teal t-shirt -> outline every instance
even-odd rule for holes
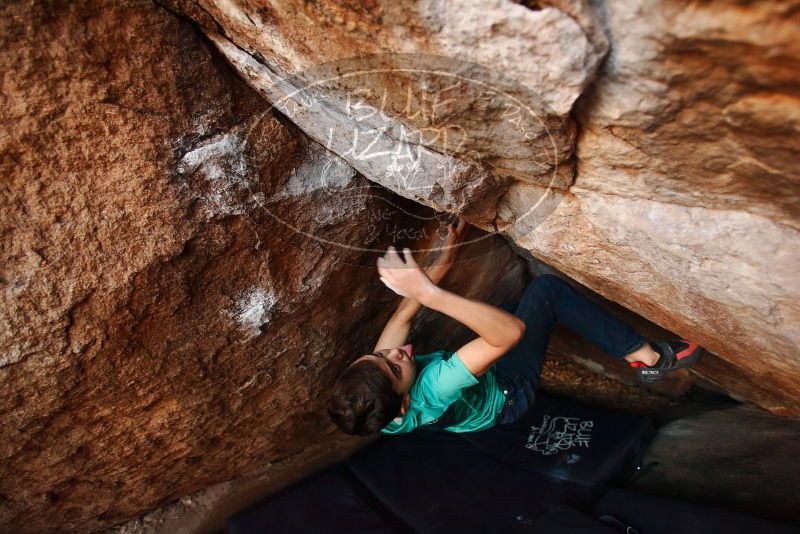
[[[473,432],[493,427],[506,399],[497,383],[493,367],[477,379],[465,366],[456,353],[442,350],[429,354],[416,356],[417,370],[417,377],[409,392],[410,401],[408,410],[402,419],[396,418],[381,430],[385,434],[397,434],[409,432],[423,425],[435,423],[452,404],[452,409],[448,414],[447,420],[453,422],[444,429],[453,432]]]

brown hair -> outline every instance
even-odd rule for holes
[[[362,361],[351,366],[340,375],[336,382],[329,402],[328,411],[331,419],[344,433],[352,435],[369,435],[378,432],[390,422],[399,412],[404,396],[394,391],[392,382],[376,365],[368,361]]]

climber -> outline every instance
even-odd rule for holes
[[[434,264],[424,270],[417,265],[409,249],[398,252],[392,247],[377,261],[378,273],[388,287],[404,297],[382,331],[372,353],[361,356],[348,366],[335,383],[328,408],[331,418],[344,433],[359,435],[404,433],[417,429],[443,429],[455,432],[479,431],[497,424],[511,423],[523,415],[534,399],[550,335],[557,321],[582,336],[613,357],[625,360],[637,370],[642,382],[656,382],[673,370],[687,367],[698,360],[704,349],[688,341],[647,341],[623,322],[581,294],[561,279],[552,275],[539,276],[528,285],[518,305],[499,308],[457,295],[437,286],[455,260],[462,242],[466,223],[460,219],[458,226],[450,225],[446,242]],[[412,319],[422,305],[450,316],[470,328],[479,336],[454,352],[441,350],[425,355],[416,355],[407,340]]]

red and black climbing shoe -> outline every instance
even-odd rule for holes
[[[695,343],[684,340],[680,341],[656,341],[650,342],[651,347],[659,354],[659,360],[652,366],[648,366],[641,362],[631,362],[631,366],[635,367],[641,380],[646,383],[652,383],[660,380],[665,377],[668,373],[676,369],[689,367],[698,361],[705,350]]]

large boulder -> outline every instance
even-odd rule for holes
[[[50,2],[8,2],[3,5],[0,32],[2,165],[2,305],[0,311],[0,530],[12,532],[91,531],[114,524],[211,484],[245,474],[288,456],[300,467],[305,453],[329,439],[340,449],[359,442],[332,438],[333,429],[324,412],[326,393],[338,373],[351,359],[369,350],[397,300],[375,277],[376,252],[391,243],[421,248],[421,262],[442,238],[443,223],[431,210],[372,184],[337,156],[311,140],[241,82],[192,24],[149,2],[70,2],[56,9]],[[482,238],[457,269],[479,275],[462,277],[473,297],[484,298],[501,282],[512,293],[521,289],[523,268],[516,255],[504,246],[483,257]]]
[[[668,330],[701,342],[724,362],[698,370],[739,398],[755,401],[778,415],[800,416],[800,280],[795,273],[800,260],[800,185],[795,164],[800,154],[800,104],[797,98],[799,2],[743,2],[730,0],[687,5],[667,0],[638,0],[511,2],[462,2],[457,9],[442,2],[380,1],[355,5],[327,0],[313,3],[268,1],[257,7],[239,0],[170,1],[172,5],[195,19],[247,82],[304,130],[371,179],[403,195],[437,208],[466,214],[471,222],[488,230],[502,230],[519,245],[606,298],[619,303]],[[452,102],[453,79],[459,98]]]
[[[323,456],[328,438],[338,450],[360,443],[336,437],[324,414],[325,391],[349,360],[368,349],[397,299],[374,277],[375,254],[390,243],[415,246],[426,263],[444,228],[431,208],[462,214],[490,233],[474,232],[448,283],[467,295],[499,303],[511,300],[526,279],[521,261],[494,233],[501,231],[530,252],[595,291],[661,326],[642,326],[657,335],[669,330],[700,341],[719,355],[702,361],[696,371],[735,395],[782,415],[800,415],[800,304],[798,214],[797,144],[798,1],[763,3],[722,0],[688,7],[666,0],[572,0],[462,2],[457,9],[443,2],[268,2],[171,0],[162,4],[81,0],[58,6],[48,2],[5,2],[0,11],[2,226],[2,299],[0,307],[0,531],[97,530],[217,482],[263,469],[271,461]],[[469,334],[430,311],[414,327],[432,350]],[[553,352],[596,366],[601,357],[560,335]],[[189,15],[214,44],[210,47],[194,26],[171,11]]]
[[[800,496],[795,466],[800,452],[800,422],[779,418],[751,406],[739,406],[712,410],[698,415],[673,421],[660,428],[643,460],[647,471],[632,484],[635,490],[744,512],[796,524]]]
[[[495,218],[497,198],[515,181],[565,189],[573,180],[575,127],[569,114],[577,98],[589,84],[606,51],[607,42],[588,3],[577,2],[566,9],[535,10],[503,0],[461,2],[457,9],[443,2],[379,2],[365,6],[323,2],[283,1],[256,6],[243,2],[194,2],[171,0],[167,3],[195,19],[246,80],[291,120],[370,179],[408,197],[442,210],[472,214],[474,222]]]
[[[517,221],[507,230],[517,243],[585,285],[667,329],[699,341],[721,357],[697,370],[738,398],[755,401],[776,414],[800,416],[800,279],[795,272],[800,260],[800,182],[795,163],[800,155],[800,103],[797,99],[800,45],[796,37],[800,21],[797,2],[714,2],[690,5],[654,0],[594,2],[612,44],[594,85],[583,95],[576,110],[578,131],[576,179],[571,187],[551,214],[539,226],[521,223],[513,215],[542,192],[524,183],[500,202],[508,219]]]

